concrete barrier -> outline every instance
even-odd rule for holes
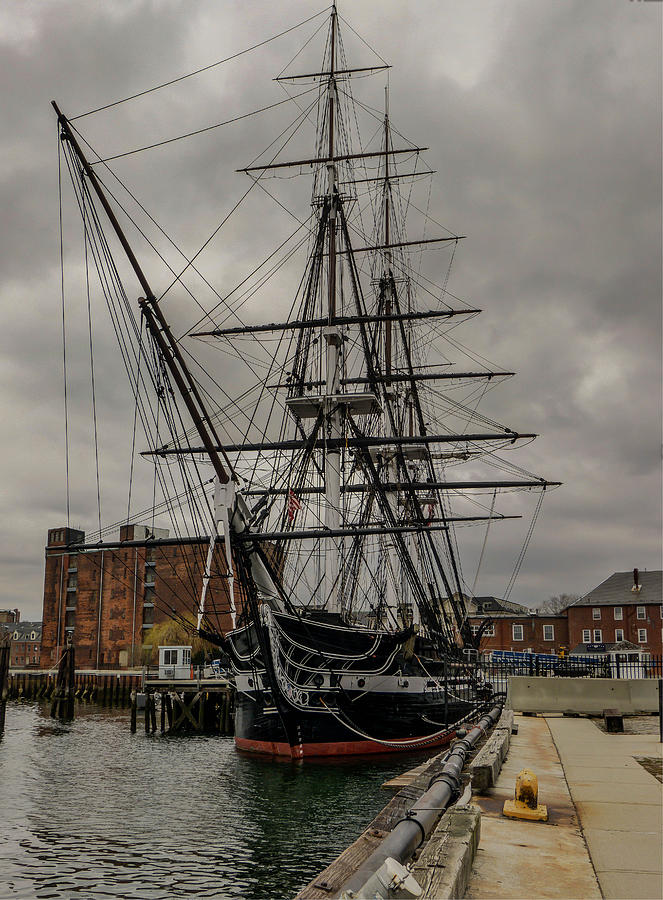
[[[593,714],[601,715],[606,708],[616,708],[622,715],[645,714],[658,712],[658,683],[656,679],[620,679],[508,676],[507,707],[520,712],[537,712],[546,713],[559,712]]]

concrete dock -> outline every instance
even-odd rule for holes
[[[650,734],[605,734],[595,719],[581,718],[516,716],[519,732],[513,736],[509,753],[495,786],[483,796],[474,796],[472,802],[481,809],[481,837],[466,896],[475,900],[482,898],[614,898],[643,900],[663,898],[663,855],[662,832],[663,784],[637,760],[661,760],[661,745],[653,727]],[[539,801],[549,807],[548,823],[526,822],[503,818],[501,811],[504,800],[512,797],[517,773],[524,767],[533,769],[539,778]]]
[[[638,760],[651,761],[648,768],[655,769],[654,760],[661,761],[661,749],[657,729],[647,734],[606,734],[597,727],[596,719],[548,718],[546,722],[554,740],[603,896],[607,898],[632,898],[660,900],[663,895],[663,784]],[[658,725],[658,721],[650,718],[652,725]]]
[[[481,808],[481,836],[466,896],[475,900],[482,898],[581,898],[600,898],[601,894],[559,758],[547,721],[542,718],[515,716],[519,732],[512,737],[509,752],[496,783],[485,795],[474,795],[471,802]],[[503,801],[513,798],[516,777],[523,768],[532,769],[539,779],[539,801],[548,807],[548,823],[507,819],[502,814]],[[568,719],[573,724],[582,720]]]
[[[526,715],[505,711],[491,736],[467,768],[472,777],[473,795],[444,815],[419,854],[411,862],[413,876],[423,890],[419,900],[445,900],[464,896],[473,900],[569,898],[639,900],[660,900],[663,894],[663,778],[657,716],[637,716],[624,719],[625,733],[606,733],[602,719],[558,714]],[[387,782],[383,787],[399,792],[360,838],[298,895],[299,900],[339,896],[339,886],[381,840],[429,781],[431,760]],[[546,822],[507,818],[503,814],[504,801],[513,799],[516,779],[522,769],[531,769],[538,777],[539,803],[547,806],[548,818]],[[497,756],[501,764],[491,768],[485,764]]]

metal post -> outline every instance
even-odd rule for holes
[[[663,679],[659,679],[658,682],[659,710],[659,742],[663,743]]]

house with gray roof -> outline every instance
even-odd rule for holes
[[[581,644],[619,644],[625,641],[630,642],[649,654],[660,656],[662,651],[663,621],[663,574],[660,570],[646,571],[635,570],[614,573],[577,601],[567,607],[565,611],[568,621],[570,647],[577,649]]]

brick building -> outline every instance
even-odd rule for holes
[[[482,632],[480,649],[485,652],[492,650],[508,650],[537,653],[557,653],[569,645],[568,623],[565,615],[545,615],[511,601],[506,601],[493,597],[478,597],[469,601],[468,608],[469,621],[473,633],[477,634],[483,620],[488,619],[489,623]]]
[[[151,651],[150,634],[153,625],[168,619],[173,612],[189,616],[199,601],[208,542],[205,538],[188,544],[169,537],[165,529],[150,530],[144,526],[128,525],[120,528],[120,540],[102,548],[72,549],[71,544],[84,544],[85,534],[75,529],[57,528],[49,530],[46,549],[41,652],[41,667],[50,668],[57,662],[66,643],[71,639],[76,649],[77,668],[123,668],[141,665]],[[215,625],[224,631],[231,629],[228,588],[221,546],[217,544],[207,594],[206,606]],[[241,592],[235,580],[235,598],[237,609],[241,609]]]
[[[643,650],[657,656],[662,654],[663,618],[662,593],[662,571],[634,571],[616,572],[579,600],[564,610],[568,620],[569,642],[571,650],[581,644],[617,643],[628,641],[638,646]]]
[[[5,624],[12,624],[20,622],[20,612],[17,608],[12,610],[0,610],[0,625]]]
[[[572,651],[588,644],[619,644],[625,641],[636,645],[643,651],[659,657],[662,653],[663,619],[661,571],[639,572],[616,572],[579,600],[554,615],[544,615],[515,603],[492,597],[465,598],[472,633],[477,634],[484,620],[490,620],[483,631],[480,646],[481,651],[503,650],[539,653],[557,653],[561,650]]]
[[[17,622],[2,624],[0,627],[7,632],[10,638],[10,668],[38,668],[40,664],[40,658],[42,623],[26,621],[22,622]]]

